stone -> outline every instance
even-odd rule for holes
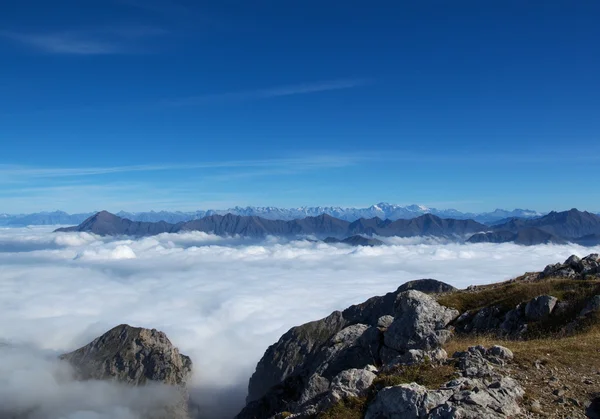
[[[437,348],[430,351],[419,350],[417,349],[412,349],[388,361],[384,366],[383,371],[389,372],[394,370],[400,366],[414,365],[429,362],[436,364],[440,364],[447,359],[447,352],[441,348]]]
[[[387,387],[379,391],[375,399],[368,407],[365,415],[365,419],[384,419],[417,418],[425,417],[428,412],[425,401],[428,392],[426,388],[415,383],[411,383],[391,387]]]
[[[566,265],[578,272],[580,272],[583,268],[581,261],[581,260],[582,259],[575,255],[571,255],[564,263],[564,265]]]
[[[529,410],[533,413],[539,414],[543,413],[542,407],[539,401],[535,400],[533,400],[530,405]]]
[[[542,295],[534,298],[527,303],[525,307],[525,315],[528,320],[533,321],[539,321],[549,316],[552,312],[558,300],[557,298],[552,296],[546,295]]]
[[[376,368],[371,365],[363,369],[354,369],[346,370],[340,373],[332,380],[331,387],[331,391],[335,396],[338,399],[345,397],[356,397],[364,395],[375,379],[378,376],[371,370]]]
[[[394,320],[394,317],[390,315],[386,315],[379,318],[377,322],[377,327],[379,328],[386,329],[391,325]]]
[[[395,306],[395,313],[394,320],[384,334],[384,341],[385,345],[397,351],[403,352],[413,349],[431,350],[442,345],[451,337],[451,333],[446,327],[451,321],[458,317],[459,311],[447,308],[439,304],[431,297],[419,291],[410,290],[399,294]]]
[[[581,311],[578,316],[586,316],[592,313],[600,311],[600,295],[596,295],[590,299],[586,305]]]
[[[498,345],[494,345],[486,351],[486,355],[489,357],[493,357],[508,361],[513,360],[514,356],[513,352],[509,349],[505,347]]]

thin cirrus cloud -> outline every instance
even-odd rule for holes
[[[373,82],[367,78],[347,78],[324,81],[289,85],[268,88],[231,92],[201,95],[165,100],[157,103],[166,106],[189,106],[222,103],[238,102],[298,95],[302,95],[318,93],[330,91],[343,90],[365,86]]]
[[[4,180],[36,178],[57,178],[104,175],[118,173],[137,172],[170,171],[202,169],[266,168],[284,168],[288,170],[298,171],[316,169],[345,167],[353,165],[374,157],[369,155],[341,154],[333,154],[329,155],[316,155],[304,157],[254,160],[241,160],[206,162],[200,162],[188,164],[173,164],[139,165],[96,167],[63,168],[57,167],[38,167],[0,164],[0,181]]]
[[[7,31],[0,33],[3,37],[41,52],[49,54],[76,55],[106,55],[132,53],[144,51],[144,41],[150,38],[166,34],[164,29],[148,26],[129,25],[131,26],[112,26],[70,31],[56,32],[34,33]]]

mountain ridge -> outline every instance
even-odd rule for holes
[[[178,223],[133,221],[105,211],[100,212],[90,217],[77,226],[57,229],[56,232],[86,232],[102,235],[148,236],[164,233],[176,233],[190,231],[199,231],[224,236],[264,237],[269,235],[285,237],[313,236],[321,238],[331,237],[342,240],[351,240],[354,236],[409,237],[423,236],[449,238],[457,242],[480,243],[499,243],[512,242],[522,245],[579,243],[585,245],[593,245],[600,244],[600,216],[574,209],[563,212],[553,212],[545,216],[530,220],[514,219],[504,224],[490,227],[472,220],[462,220],[443,218],[430,214],[425,214],[411,219],[385,220],[375,217],[368,219],[362,218],[353,222],[339,219],[326,214],[294,220],[270,220],[255,216],[241,216],[232,214],[220,215],[214,214],[200,219]]]
[[[443,218],[464,219],[472,219],[484,224],[502,221],[513,217],[522,218],[540,217],[544,214],[537,211],[522,209],[507,210],[499,209],[489,212],[476,213],[472,212],[463,212],[453,209],[442,209],[430,208],[420,205],[410,205],[404,206],[382,202],[377,204],[362,208],[352,207],[326,206],[288,208],[270,207],[242,207],[238,206],[223,210],[174,211],[116,212],[118,216],[135,221],[155,222],[164,221],[171,223],[185,222],[213,215],[225,215],[229,213],[236,215],[251,216],[259,216],[265,219],[291,220],[326,214],[336,218],[352,222],[362,218],[371,218],[376,217],[393,220],[414,218],[429,213]],[[92,212],[69,214],[63,211],[46,211],[28,214],[0,214],[0,226],[55,225],[79,224],[97,212]]]
[[[428,214],[408,220],[383,220],[376,218],[366,220],[362,219],[352,223],[324,214],[318,216],[292,220],[270,220],[255,216],[242,216],[230,214],[222,215],[212,215],[192,221],[173,224],[161,221],[156,223],[133,221],[102,210],[77,226],[56,229],[56,232],[88,232],[100,235],[116,235],[143,236],[191,231],[200,231],[221,236],[232,236],[263,237],[268,235],[283,236],[294,236],[311,235],[325,237],[346,238],[350,236],[365,235],[408,237],[423,235],[442,237],[473,234],[486,229],[485,225],[469,220],[444,219]]]

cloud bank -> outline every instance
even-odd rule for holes
[[[0,229],[0,340],[8,344],[0,347],[0,406],[23,409],[37,409],[40,418],[134,418],[144,402],[169,397],[164,388],[132,389],[125,391],[107,383],[78,383],[68,380],[63,366],[55,362],[56,355],[82,346],[117,324],[124,323],[163,330],[183,354],[191,356],[195,371],[190,387],[201,418],[231,418],[243,404],[248,379],[264,350],[292,326],[323,317],[335,310],[393,290],[407,280],[427,277],[442,280],[458,287],[504,280],[527,271],[542,269],[546,264],[564,260],[573,253],[582,256],[600,248],[592,249],[571,245],[562,246],[548,245],[525,248],[511,244],[482,244],[464,245],[426,240],[389,240],[390,245],[376,248],[357,248],[304,241],[285,241],[275,238],[259,241],[236,238],[222,238],[203,233],[167,234],[137,240],[103,238],[84,233],[53,234],[50,228]],[[45,391],[32,391],[33,384],[43,382]]]

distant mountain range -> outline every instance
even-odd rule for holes
[[[496,243],[513,242],[524,245],[573,242],[585,245],[600,245],[600,216],[574,209],[565,212],[553,212],[537,218],[525,219],[514,218],[501,224],[490,227],[476,221],[444,218],[431,214],[426,214],[410,219],[386,220],[376,217],[359,219],[351,222],[324,214],[317,216],[291,220],[272,220],[254,216],[243,216],[231,214],[206,216],[200,219],[180,223],[134,221],[103,211],[93,215],[77,226],[57,229],[56,232],[88,232],[100,235],[148,236],[163,233],[175,233],[189,231],[200,231],[225,236],[263,237],[269,235],[289,237],[310,235],[326,239],[328,243],[339,242],[354,245],[376,245],[381,243],[370,241],[362,236],[397,237],[407,237],[426,236],[441,237],[473,243],[491,242]]]
[[[126,219],[102,210],[75,227],[59,228],[57,232],[88,232],[100,235],[116,235],[145,236],[163,233],[175,233],[189,231],[200,231],[223,236],[229,236],[263,237],[269,235],[290,237],[312,235],[319,237],[347,238],[348,236],[363,235],[389,237],[435,236],[444,237],[468,235],[488,229],[485,225],[469,220],[442,219],[432,214],[426,214],[412,219],[384,220],[378,218],[362,219],[351,222],[323,214],[318,216],[292,220],[271,220],[254,216],[242,216],[230,214],[209,216],[196,220],[174,224],[163,222],[143,222]]]
[[[403,206],[385,203],[380,203],[366,208],[316,207],[283,208],[271,207],[236,207],[224,210],[201,210],[189,212],[152,211],[134,213],[121,211],[115,214],[133,221],[154,222],[163,221],[174,224],[203,218],[207,216],[230,214],[244,216],[256,216],[271,220],[291,220],[317,216],[325,214],[342,220],[353,221],[363,218],[371,218],[375,217],[392,220],[405,219],[411,219],[426,214],[436,215],[441,218],[463,219],[471,219],[484,224],[490,224],[505,221],[512,218],[529,218],[538,217],[545,214],[531,210],[516,209],[511,211],[499,209],[491,212],[481,213],[464,213],[454,209],[439,209],[416,205]],[[27,214],[0,214],[0,226],[55,225],[64,225],[79,224],[96,212],[71,214],[61,211]]]

